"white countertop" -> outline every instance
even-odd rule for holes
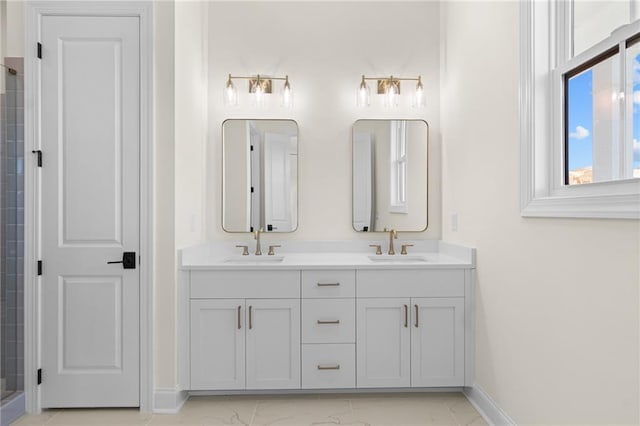
[[[250,255],[242,256],[236,244],[248,244],[247,240],[241,243],[206,243],[179,250],[179,269],[184,270],[276,270],[329,269],[422,269],[443,268],[470,269],[475,268],[475,249],[433,240],[413,241],[414,247],[410,247],[406,256],[400,254],[401,243],[396,244],[396,254],[391,256],[386,253],[387,244],[382,244],[384,255],[375,255],[375,249],[369,248],[369,244],[377,244],[381,242],[356,241],[306,242],[292,241],[279,243],[283,246],[277,249],[275,256],[267,256],[268,245],[277,244],[272,241],[262,242],[262,256],[256,256],[253,252],[256,243],[249,244]]]

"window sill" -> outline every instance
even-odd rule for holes
[[[523,206],[520,214],[524,217],[542,217],[575,218],[620,219],[640,219],[640,193],[634,194],[612,195],[566,196],[541,197],[532,199]]]

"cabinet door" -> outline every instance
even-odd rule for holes
[[[240,299],[202,299],[191,301],[190,323],[191,327],[190,353],[191,367],[190,374],[191,390],[226,389],[245,389],[245,326],[243,322],[244,300]]]
[[[370,299],[365,298],[357,300],[357,387],[361,388],[370,387],[410,387],[410,338],[409,309],[410,299],[406,298],[394,299]]]
[[[301,387],[300,376],[300,299],[251,299],[246,301],[247,310],[246,355],[247,379],[247,389],[295,389]]]
[[[413,387],[434,386],[464,386],[464,298],[412,298],[411,348],[411,383]]]

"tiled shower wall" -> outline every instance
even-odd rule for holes
[[[5,68],[0,68],[5,81],[6,92],[0,101],[1,114],[0,161],[1,202],[0,207],[0,252],[1,266],[0,275],[1,283],[0,300],[1,346],[3,394],[24,389],[24,325],[23,321],[24,281],[23,273],[24,223],[24,93],[23,58],[4,58],[4,64],[16,70],[19,74],[11,75]]]

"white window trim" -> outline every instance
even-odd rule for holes
[[[569,12],[566,7],[557,7],[556,0],[522,0],[520,4],[520,73],[519,96],[520,122],[520,181],[521,189],[520,204],[522,217],[604,218],[625,219],[640,219],[640,178],[567,187],[561,184],[562,144],[553,136],[561,134],[563,115],[560,108],[562,104],[555,96],[561,96],[557,87],[553,88],[552,70],[562,57],[568,56],[555,46],[567,44],[555,42],[557,37],[569,37],[568,30],[563,23],[564,14]],[[599,48],[607,44],[606,40],[595,47]],[[630,27],[621,31],[635,31]]]

